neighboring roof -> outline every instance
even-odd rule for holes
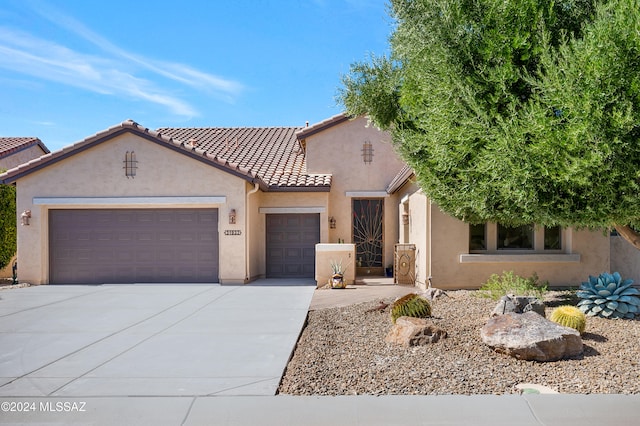
[[[351,119],[352,118],[348,116],[344,113],[341,113],[313,125],[302,128],[296,133],[296,137],[301,140],[334,126],[342,123]]]
[[[216,159],[223,159],[255,174],[263,180],[270,190],[299,190],[303,188],[307,190],[329,190],[331,183],[331,174],[308,174],[306,167],[306,158],[296,138],[296,134],[300,127],[251,127],[249,128],[162,128],[157,130],[160,134],[189,143],[194,143],[196,150],[202,150],[210,157]]]
[[[128,120],[76,143],[23,164],[0,175],[0,183],[11,183],[22,177],[87,149],[123,133],[129,132],[177,151],[240,177],[252,183],[258,183],[264,191],[329,191],[331,184],[331,174],[311,175],[306,173],[306,162],[295,135],[296,128],[236,128],[178,129],[165,128],[154,131],[144,127],[131,120]]]
[[[392,180],[386,189],[387,193],[392,194],[399,190],[414,174],[413,170],[409,165],[405,165]]]
[[[29,148],[33,146],[39,146],[43,151],[46,154],[50,152],[49,150],[39,138],[35,137],[0,137],[0,158],[7,157],[25,149]]]

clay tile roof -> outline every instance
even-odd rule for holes
[[[183,142],[185,146],[197,152],[202,152],[204,156],[227,167],[231,167],[255,177],[259,177],[271,191],[312,191],[323,190],[328,191],[331,185],[331,174],[316,175],[307,173],[305,156],[296,137],[299,127],[249,127],[247,128],[159,128],[158,133]]]
[[[234,128],[161,128],[156,131],[146,128],[131,120],[127,120],[121,123],[59,150],[23,164],[0,175],[0,183],[12,183],[21,177],[89,148],[123,132],[132,132],[151,141],[171,148],[259,185],[264,191],[330,191],[332,178],[330,174],[307,174],[305,155],[295,135],[300,128],[296,127]]]
[[[45,154],[50,152],[46,146],[42,142],[39,138],[35,137],[0,137],[0,158],[6,157],[15,153],[23,149],[25,149],[34,145],[39,145]]]

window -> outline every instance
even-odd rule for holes
[[[514,252],[531,252],[554,251],[558,252],[564,249],[563,244],[563,230],[560,226],[550,227],[537,227],[533,225],[528,225],[512,227],[499,224],[487,223],[489,224],[469,225],[469,253],[496,253],[513,251]]]
[[[470,225],[470,244],[469,248],[471,251],[482,250],[486,250],[486,224],[482,224],[478,225]]]
[[[497,246],[498,250],[533,250],[534,246],[534,232],[533,225],[527,225],[516,227],[510,227],[498,224],[498,237]]]
[[[562,234],[561,229],[558,225],[554,227],[544,227],[544,250],[562,250]]]

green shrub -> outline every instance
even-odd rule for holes
[[[428,300],[414,293],[410,293],[402,297],[393,303],[391,307],[391,317],[394,324],[398,318],[404,316],[419,318],[425,318],[431,316],[431,306]]]
[[[16,199],[15,186],[0,184],[0,270],[8,265],[16,251]]]
[[[503,271],[503,275],[492,274],[480,289],[477,295],[481,297],[489,298],[494,300],[498,300],[503,296],[510,294],[518,296],[534,296],[542,299],[548,288],[548,281],[540,283],[536,272],[530,278],[525,278],[515,275],[513,271]]]

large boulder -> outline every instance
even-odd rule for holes
[[[430,324],[426,319],[403,316],[397,319],[393,327],[385,338],[386,342],[400,345],[406,347],[422,345],[436,342],[442,338],[447,337],[447,332],[437,326]]]
[[[497,351],[523,360],[548,361],[554,361],[579,355],[583,353],[583,345],[579,332],[574,329],[562,326],[543,317],[532,311],[523,314],[509,313],[491,318],[481,330],[481,337],[483,342]]]
[[[543,302],[538,298],[531,296],[522,296],[506,295],[501,298],[491,314],[493,316],[503,315],[507,313],[512,312],[520,314],[531,311],[535,312],[544,317],[545,315],[545,307]]]

